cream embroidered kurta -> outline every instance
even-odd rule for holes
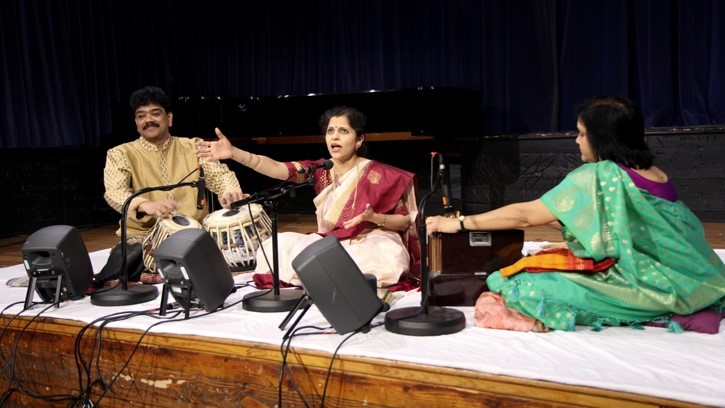
[[[134,192],[142,188],[174,184],[181,182],[194,181],[199,178],[198,172],[191,173],[200,165],[203,167],[207,188],[220,196],[227,192],[241,191],[236,175],[224,164],[214,160],[198,159],[195,153],[195,144],[198,138],[181,138],[171,136],[161,149],[141,138],[118,146],[108,150],[104,176],[105,192],[104,197],[110,206],[120,213],[124,203]],[[155,220],[151,215],[137,213],[138,206],[148,200],[173,199],[182,203],[178,212],[195,219],[201,223],[208,212],[208,206],[202,210],[197,209],[197,189],[187,186],[168,191],[153,191],[134,198],[128,207],[127,236],[132,237],[145,234],[154,225]],[[117,235],[122,235],[119,228]]]

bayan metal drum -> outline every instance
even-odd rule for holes
[[[260,204],[252,204],[248,207],[231,210],[222,209],[209,214],[203,219],[203,226],[217,243],[228,264],[233,271],[239,271],[251,269],[255,267],[256,252],[262,242],[271,236],[272,227],[270,219]]]
[[[167,237],[180,230],[188,228],[192,228],[203,229],[200,223],[192,218],[182,214],[176,214],[169,218],[159,219],[152,229],[146,235],[143,240],[142,245],[143,259],[145,267],[152,273],[156,273],[156,264],[153,256],[155,251],[159,246]]]

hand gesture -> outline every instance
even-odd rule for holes
[[[220,160],[232,158],[234,147],[225,135],[217,128],[215,128],[215,132],[219,140],[217,141],[199,141],[196,145],[197,149],[196,151],[197,157],[202,158],[206,157],[217,160]]]
[[[351,228],[356,226],[362,222],[372,222],[373,216],[374,218],[375,213],[370,206],[368,202],[364,211],[358,215],[349,220],[344,222],[343,226],[347,229],[347,228]]]

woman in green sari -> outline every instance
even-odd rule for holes
[[[559,221],[567,248],[564,258],[577,264],[607,265],[605,270],[590,269],[586,274],[579,269],[551,268],[546,255],[528,260],[520,271],[496,272],[486,280],[490,291],[482,294],[476,305],[476,324],[483,327],[525,331],[574,330],[576,325],[590,325],[597,329],[604,325],[636,324],[653,321],[667,321],[673,314],[688,315],[706,308],[725,309],[725,265],[705,240],[703,228],[696,216],[679,200],[669,177],[653,163],[653,155],[645,144],[643,118],[636,106],[624,97],[609,96],[591,99],[579,109],[577,124],[579,134],[576,140],[585,164],[572,172],[558,185],[537,200],[510,205],[485,213],[459,218],[430,217],[426,221],[428,233],[523,228]]]

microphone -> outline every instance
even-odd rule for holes
[[[259,201],[260,201],[260,196],[259,194],[255,192],[248,197],[238,201],[232,202],[230,205],[230,209],[235,210],[250,203],[255,203]]]
[[[206,202],[206,187],[203,167],[199,166],[199,178],[197,182],[198,195],[197,198],[197,209],[201,210],[204,209]]]
[[[439,159],[439,174],[441,177],[442,201],[444,211],[447,213],[452,213],[453,211],[452,198],[450,188],[450,175],[449,171],[444,162],[443,156],[439,153],[438,155]]]
[[[300,174],[308,174],[313,173],[318,169],[328,170],[332,168],[333,164],[332,160],[327,159],[329,160],[324,160],[320,163],[316,165],[311,166],[308,168],[303,168],[298,170],[299,175]]]

